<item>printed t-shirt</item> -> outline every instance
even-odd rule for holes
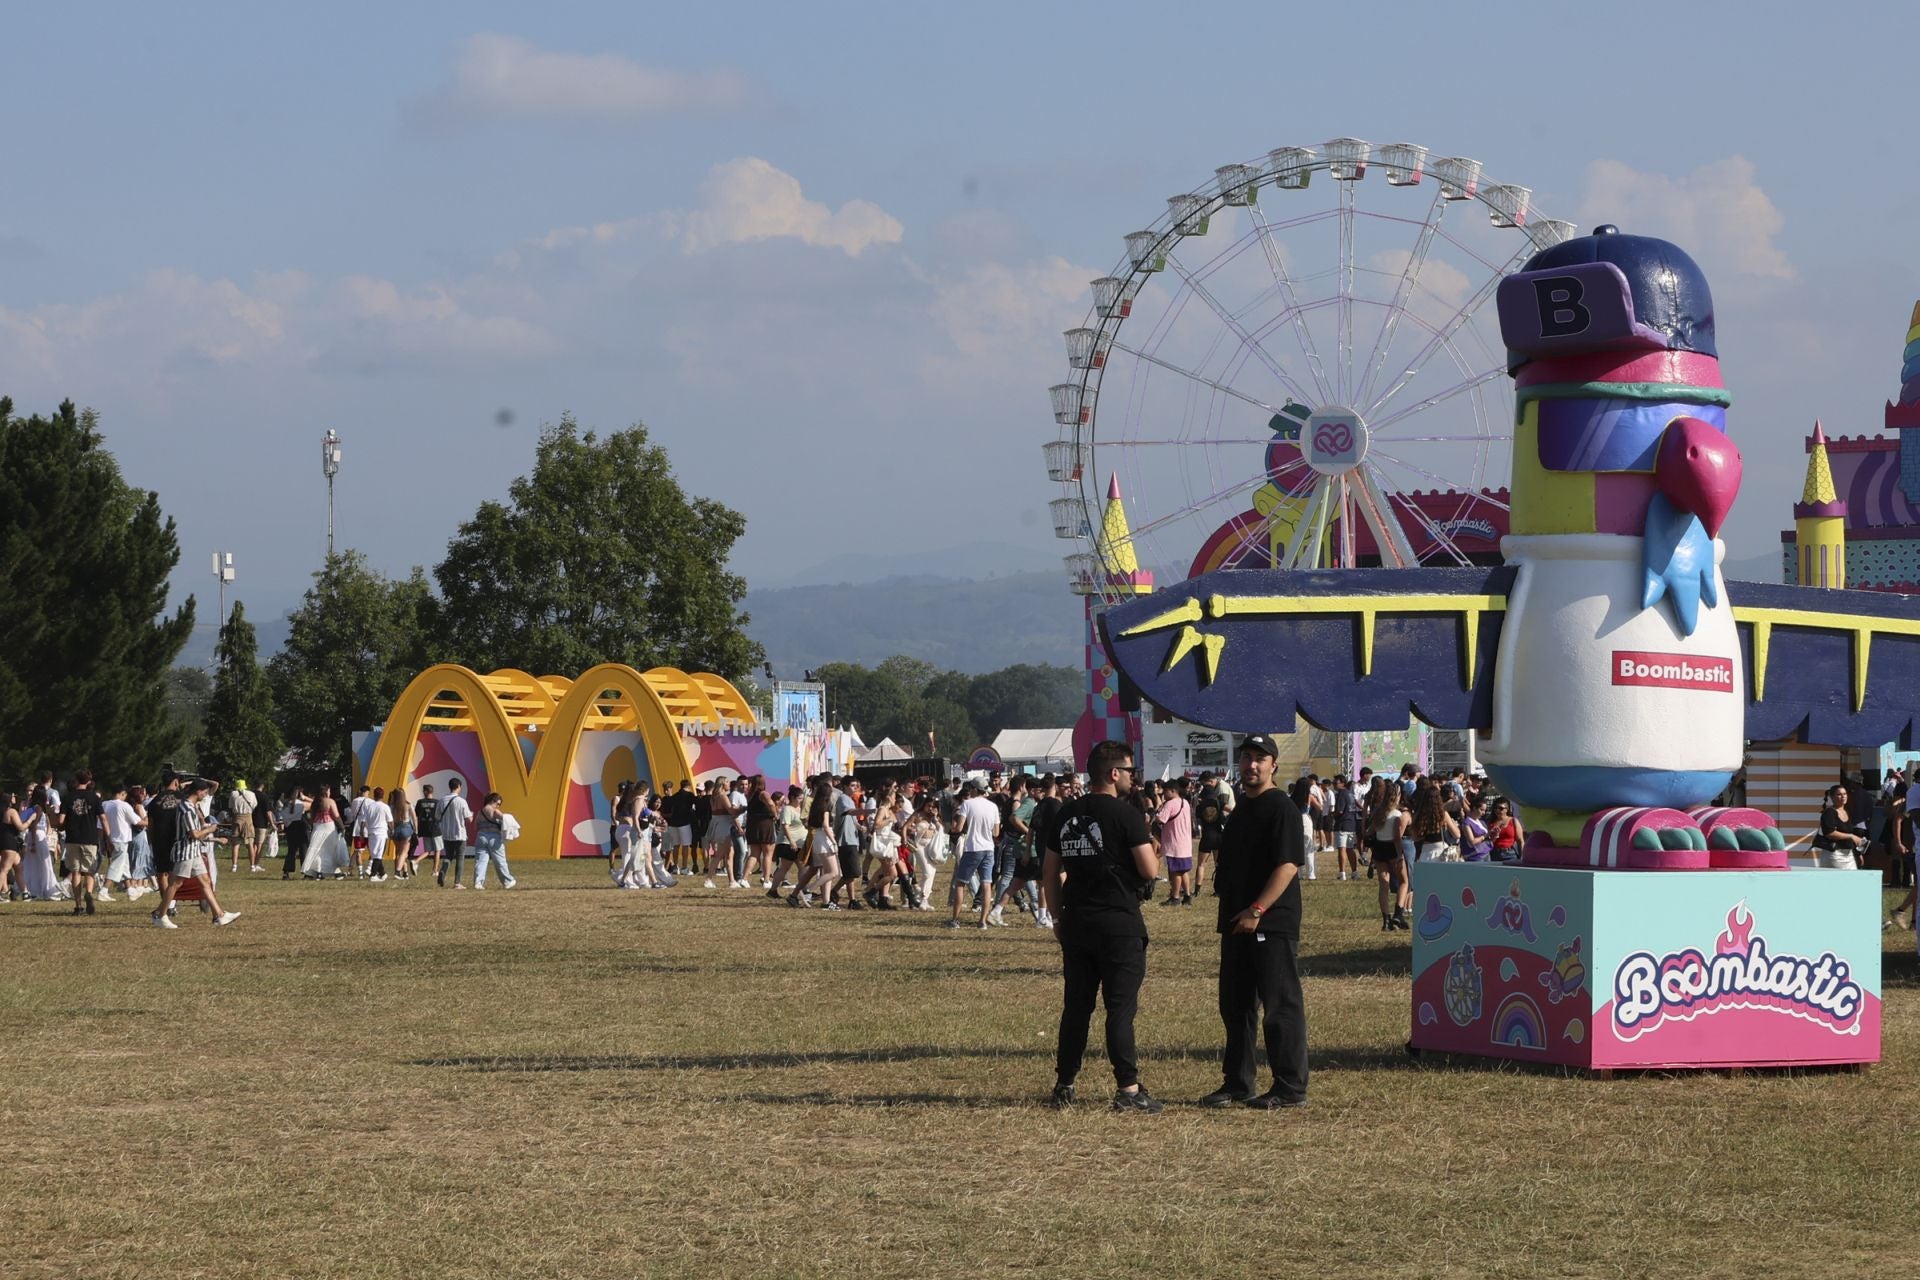
[[[1147,932],[1140,909],[1140,889],[1143,883],[1133,859],[1133,848],[1152,842],[1143,814],[1137,807],[1107,794],[1090,794],[1066,803],[1061,809],[1048,847],[1057,850],[1065,876],[1060,899],[1062,925],[1072,930],[1113,935],[1147,937]]]

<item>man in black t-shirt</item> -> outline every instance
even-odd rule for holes
[[[91,771],[81,770],[74,776],[72,788],[58,817],[62,834],[63,864],[67,872],[73,901],[73,915],[95,915],[95,883],[100,861],[100,820],[104,801],[93,788]]]
[[[1221,935],[1219,1006],[1225,1029],[1222,1087],[1199,1101],[1207,1107],[1225,1107],[1240,1103],[1263,1109],[1305,1107],[1307,1086],[1306,1020],[1297,964],[1301,917],[1300,871],[1306,857],[1299,810],[1273,780],[1278,750],[1266,735],[1245,738],[1238,755],[1242,783],[1239,802],[1227,822],[1215,873],[1219,902],[1217,930]],[[1263,1028],[1273,1081],[1270,1091],[1254,1097],[1256,1024]]]
[[[1132,1026],[1144,977],[1147,933],[1140,910],[1142,892],[1151,890],[1157,868],[1151,837],[1140,810],[1121,799],[1132,789],[1135,770],[1129,745],[1111,740],[1093,747],[1087,763],[1089,793],[1064,804],[1044,833],[1045,850],[1041,881],[1043,897],[1062,949],[1065,990],[1057,1042],[1056,1083],[1050,1100],[1055,1107],[1071,1105],[1096,1000],[1104,998],[1106,1050],[1116,1079],[1115,1110],[1157,1113],[1162,1107],[1139,1083]]]

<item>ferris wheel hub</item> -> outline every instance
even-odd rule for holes
[[[1308,418],[1302,431],[1302,452],[1308,466],[1321,475],[1333,477],[1346,475],[1358,469],[1366,457],[1370,434],[1361,413],[1342,405],[1331,405],[1314,410]]]

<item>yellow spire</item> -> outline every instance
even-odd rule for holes
[[[1139,570],[1131,533],[1122,502],[1116,473],[1111,477],[1098,543],[1098,548],[1105,572],[1117,576],[1138,574]]]
[[[1820,424],[1816,423],[1801,502],[1805,504],[1827,504],[1837,501],[1837,492],[1834,485],[1826,445],[1826,438]]]

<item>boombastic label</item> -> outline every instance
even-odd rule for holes
[[[1852,980],[1850,964],[1829,951],[1816,959],[1772,953],[1743,902],[1730,911],[1711,957],[1692,948],[1658,957],[1644,951],[1628,956],[1615,971],[1612,1022],[1620,1039],[1630,1041],[1654,1031],[1667,1022],[1687,1022],[1733,1010],[1760,1010],[1782,1013],[1818,1024],[1839,1035],[1859,1034],[1858,1018],[1864,1002],[1862,988]]]
[[[1639,651],[1614,651],[1612,655],[1613,672],[1612,683],[1617,686],[1642,686],[1732,692],[1734,688],[1734,671],[1731,659],[1714,657]]]

